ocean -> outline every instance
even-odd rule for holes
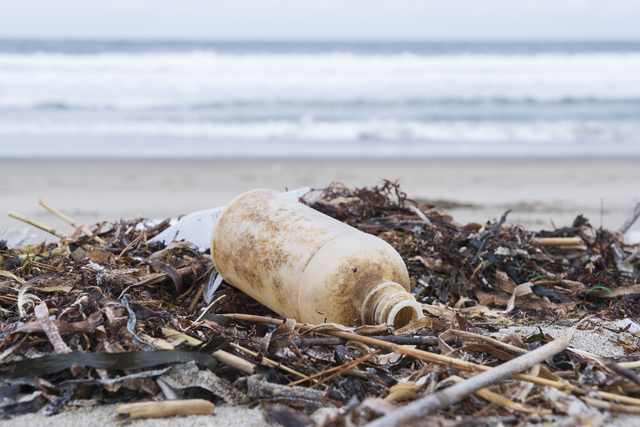
[[[640,42],[278,42],[0,40],[0,158],[126,158],[269,157],[418,158],[423,157],[640,156]]]

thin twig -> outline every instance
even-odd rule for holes
[[[342,370],[344,367],[349,366],[347,370],[353,367],[352,364],[357,361],[356,360],[331,368],[325,370],[321,372],[315,374],[305,379],[298,380],[284,385],[288,387],[294,386],[309,380],[317,378],[321,376],[338,370]],[[368,358],[361,361],[357,358],[358,364],[367,359],[374,353],[369,353],[371,354],[364,356]]]
[[[77,229],[83,226],[72,219],[60,211],[53,207],[43,200],[39,198],[39,204],[50,212],[70,225]],[[107,242],[102,239],[88,230],[82,227],[82,232],[87,236],[102,245],[106,246]]]
[[[360,342],[370,345],[385,348],[391,351],[433,363],[438,363],[473,372],[496,369],[485,365],[480,365],[441,355],[421,350],[386,342],[373,338],[338,330],[321,329],[316,326],[297,322],[294,328],[304,330],[314,329],[315,332],[327,334]],[[555,381],[523,374],[514,374],[510,378],[536,384],[549,386],[579,395],[585,395],[584,390],[567,382]],[[267,317],[234,313],[223,315],[232,319],[261,323],[267,323],[277,325],[284,324],[283,320]],[[602,391],[594,392],[603,399],[627,404],[640,406],[640,399]]]
[[[615,262],[618,269],[622,274],[629,276],[631,275],[627,269],[625,263],[625,254],[618,243],[614,241],[611,245],[614,255]],[[640,216],[640,202],[635,207],[632,213],[618,230],[621,240],[623,235],[624,235]]]
[[[144,234],[145,233],[141,234],[135,239],[128,244],[121,252],[116,258],[116,262],[117,261],[132,247],[141,240],[144,235]]]
[[[68,239],[69,237],[64,233],[60,231],[46,225],[42,223],[31,219],[13,211],[9,211],[8,216],[24,222],[28,224],[43,230],[61,239]]]
[[[434,227],[432,223],[429,219],[421,210],[416,207],[412,205],[408,207],[410,208],[409,209],[417,215],[427,226],[432,227]]]
[[[621,404],[617,404],[612,402],[605,402],[599,399],[591,398],[585,396],[581,399],[590,405],[596,408],[601,409],[615,413],[619,413],[640,414],[640,408],[636,406],[630,406]]]
[[[232,367],[247,375],[253,375],[255,372],[255,368],[254,364],[248,361],[230,353],[226,352],[222,350],[219,350],[212,353],[220,362]]]
[[[37,267],[43,268],[48,270],[52,270],[58,272],[64,272],[64,269],[46,264],[41,263],[31,260],[30,263],[31,264],[36,266]]]
[[[305,379],[306,381],[309,377],[301,373],[279,363],[265,357],[262,357],[262,360],[271,365],[297,376]],[[250,355],[257,359],[258,353],[254,352],[239,345],[235,343],[230,343],[229,345],[234,348],[245,353]]]
[[[577,324],[569,333],[537,349],[498,366],[488,371],[481,373],[462,382],[454,385],[442,391],[413,402],[395,411],[368,424],[369,427],[382,427],[408,425],[437,410],[446,408],[483,388],[497,383],[529,368],[565,350],[569,345],[577,328]]]
[[[222,299],[227,295],[223,295],[218,298],[210,303],[200,315],[193,323],[196,323],[200,321],[201,319],[213,305]]]
[[[369,359],[378,353],[380,351],[375,351],[362,357],[341,366],[341,369],[336,372],[328,377],[310,387],[310,388],[314,388],[320,385],[325,383],[335,377],[342,374],[358,365],[359,364]]]
[[[628,256],[624,261],[625,264],[631,264],[634,260],[640,256],[640,246],[638,246],[631,255]]]
[[[203,292],[205,285],[205,283],[201,284],[193,298],[189,306],[189,312],[193,312],[198,303],[199,300],[203,293]]]
[[[547,238],[535,238],[534,241],[535,244],[546,246],[562,246],[566,245],[570,246],[583,245],[584,241],[579,237],[549,237]]]
[[[631,227],[640,216],[640,203],[638,203],[635,207],[632,213],[618,230],[621,234],[625,234]]]
[[[640,377],[632,370],[624,367],[611,360],[605,363],[605,366],[614,372],[620,375],[625,377],[640,386]]]

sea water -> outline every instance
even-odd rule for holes
[[[261,42],[0,40],[0,157],[174,158],[179,157],[406,157],[471,156],[640,156],[640,42],[501,42]]]

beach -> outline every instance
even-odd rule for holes
[[[339,181],[350,188],[379,185],[386,179],[399,182],[403,190],[420,205],[427,203],[445,208],[459,224],[496,220],[507,210],[512,209],[506,222],[537,230],[569,226],[577,215],[584,214],[594,227],[618,228],[640,200],[637,185],[640,180],[640,159],[630,158],[546,159],[486,158],[482,159],[357,159],[189,159],[167,160],[0,160],[0,195],[3,211],[12,210],[71,234],[73,229],[38,205],[38,199],[42,198],[80,223],[90,224],[139,216],[155,219],[178,217],[193,211],[224,205],[237,195],[250,189],[264,187],[283,191],[306,186],[321,189]],[[100,425],[116,416],[117,404],[91,408],[66,408],[62,414],[50,417],[28,414],[0,422],[0,427],[26,423],[56,427],[83,424],[87,426]],[[261,410],[223,405],[216,408],[213,420],[217,425],[266,426],[278,425],[266,421]],[[209,425],[213,419],[207,416],[191,416],[161,420],[141,420],[127,423],[134,426],[181,424],[187,426]],[[628,426],[638,424],[634,416],[617,416],[610,425]],[[52,242],[58,238],[30,227],[33,242],[45,239]],[[0,228],[27,226],[3,214],[0,218]]]
[[[461,224],[497,219],[510,208],[507,223],[518,224],[533,230],[548,230],[571,225],[577,215],[586,215],[593,227],[618,228],[640,200],[637,185],[640,180],[640,158],[604,158],[524,159],[486,158],[482,159],[356,159],[260,159],[64,160],[0,160],[0,195],[2,211],[0,229],[27,226],[5,214],[11,210],[70,234],[73,229],[38,205],[39,197],[84,225],[141,217],[152,219],[174,218],[195,211],[224,205],[240,193],[255,188],[269,188],[283,191],[308,186],[315,189],[322,189],[337,181],[350,188],[379,185],[386,179],[398,182],[409,197],[421,204],[428,203],[444,208]],[[35,240],[57,238],[30,227]],[[640,229],[639,223],[633,229]]]
[[[384,185],[385,179],[395,183],[420,207],[437,207],[449,213],[458,224],[494,224],[507,212],[506,225],[517,224],[532,232],[570,227],[577,216],[584,215],[594,229],[618,230],[640,201],[640,41],[396,41],[140,40],[136,39],[74,40],[0,38],[0,232],[11,227],[29,230],[27,243],[56,242],[59,238],[6,215],[11,210],[71,236],[76,230],[39,205],[39,198],[80,223],[108,230],[120,220],[142,218],[158,221],[224,205],[245,191],[263,187],[282,191],[311,187],[310,198],[333,184],[352,189]],[[0,427],[24,424],[56,427],[116,423],[117,404],[81,408],[68,406],[57,416],[28,414],[0,421]],[[264,419],[263,409],[219,403],[213,417],[201,416],[131,421],[125,425],[213,425],[273,426]],[[614,349],[601,357],[618,356],[624,351],[614,336],[590,329],[572,344],[578,348],[586,335],[587,351]],[[444,227],[437,230],[435,250],[443,254],[454,238],[442,241]],[[6,302],[5,326],[16,320],[15,304]],[[612,425],[638,425],[636,416],[619,416]],[[456,266],[450,281],[450,288],[459,270]],[[630,230],[640,233],[640,220]]]

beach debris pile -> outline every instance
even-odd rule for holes
[[[76,223],[49,205],[48,209],[77,228],[72,236],[23,218],[59,237],[59,241],[15,248],[0,240],[0,418],[35,412],[50,416],[71,407],[120,403],[116,419],[215,413],[214,404],[260,406],[267,419],[286,425],[432,425],[553,423],[562,420],[579,425],[604,425],[612,413],[640,414],[640,379],[633,369],[639,368],[640,309],[636,303],[639,294],[640,248],[626,245],[622,237],[640,214],[640,204],[618,231],[596,229],[581,215],[568,227],[535,233],[504,222],[510,212],[485,223],[458,224],[444,209],[428,204],[419,205],[407,197],[397,183],[386,181],[379,186],[355,189],[336,184],[305,196],[302,203],[390,243],[402,257],[409,270],[413,293],[426,316],[399,329],[386,325],[305,324],[281,317],[220,279],[208,254],[197,249],[191,242],[151,243],[151,239],[169,226],[169,220],[153,225],[141,218],[88,227]],[[310,415],[321,407],[335,408],[324,420],[313,420]]]

